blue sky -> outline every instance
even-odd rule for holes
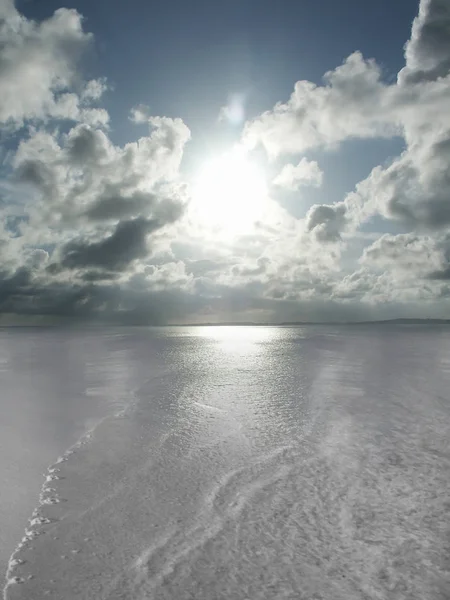
[[[129,313],[142,322],[236,318],[262,320],[403,316],[447,316],[447,222],[445,166],[446,90],[450,51],[447,43],[450,0],[347,2],[305,0],[301,2],[151,3],[134,0],[124,3],[75,1],[66,5],[50,0],[0,0],[3,16],[0,78],[8,91],[0,106],[3,145],[2,190],[5,222],[4,245],[8,250],[3,276],[6,301],[0,310],[6,315],[52,315],[115,319]],[[126,251],[116,262],[89,257],[118,240]],[[59,308],[47,299],[51,289],[64,294],[66,304]],[[121,241],[133,228],[141,238],[134,246]],[[239,120],[225,118],[232,103],[238,104]],[[228,160],[236,145],[246,150],[237,160]],[[148,222],[165,215],[156,233]],[[91,155],[69,155],[75,144]],[[108,168],[101,161],[99,152],[108,157]],[[14,283],[24,272],[20,290]],[[37,293],[32,305],[25,299]]]
[[[290,93],[294,82],[303,78],[318,82],[326,71],[332,69],[355,50],[361,50],[365,56],[375,57],[394,78],[403,63],[403,46],[409,35],[411,23],[417,12],[417,4],[409,0],[370,2],[364,3],[354,0],[338,3],[332,0],[317,2],[313,0],[272,2],[248,1],[217,3],[195,2],[173,2],[155,3],[133,0],[123,3],[112,3],[107,0],[76,2],[66,6],[77,9],[84,17],[86,30],[96,33],[96,53],[89,66],[93,74],[105,76],[115,84],[115,97],[108,109],[127,112],[129,103],[149,103],[157,111],[186,119],[203,118],[203,112],[210,112],[214,116],[228,94],[248,89],[252,92],[251,107],[254,113],[267,109]],[[18,3],[25,15],[39,20],[50,17],[62,4],[58,1],[30,0]]]
[[[403,46],[409,35],[412,21],[417,12],[417,4],[411,0],[387,1],[364,3],[354,0],[344,2],[305,0],[300,2],[238,1],[220,3],[194,2],[170,2],[154,3],[136,0],[112,3],[108,0],[73,2],[67,5],[51,0],[22,0],[18,5],[28,17],[40,20],[50,17],[61,5],[75,8],[83,15],[85,29],[95,34],[95,50],[87,57],[85,69],[93,77],[105,76],[114,88],[114,92],[105,96],[104,103],[114,124],[112,135],[119,144],[134,137],[126,120],[130,107],[141,103],[148,104],[154,113],[181,118],[186,121],[194,134],[205,135],[205,129],[215,125],[218,113],[230,94],[243,94],[247,97],[246,116],[250,118],[272,107],[276,102],[289,96],[296,80],[306,79],[319,83],[324,73],[334,68],[355,50],[361,50],[365,56],[376,58],[385,71],[386,77],[394,78],[404,62]],[[224,128],[218,127],[213,136],[220,135]]]

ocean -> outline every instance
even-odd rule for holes
[[[0,334],[0,564],[6,574],[5,599],[112,600],[174,599],[435,600],[450,598],[450,329],[438,326],[385,324],[361,326],[255,327],[192,327],[92,329],[1,329]]]

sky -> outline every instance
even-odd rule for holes
[[[280,2],[245,0],[217,3],[169,1],[163,3],[74,0],[65,6],[53,0],[0,0],[0,324],[69,321],[135,324],[223,322],[345,321],[411,317],[450,317],[450,0],[347,1],[284,0]]]

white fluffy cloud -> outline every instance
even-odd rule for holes
[[[272,111],[267,111],[246,125],[243,138],[245,143],[251,147],[261,143],[270,156],[282,154],[298,154],[317,147],[331,147],[349,138],[366,138],[383,136],[388,137],[397,131],[396,115],[392,105],[392,89],[382,82],[380,68],[374,60],[365,60],[360,52],[355,52],[339,67],[324,75],[325,85],[318,86],[308,81],[298,81],[288,102],[277,104]]]
[[[448,75],[435,81],[428,81],[412,84],[417,95],[416,101],[404,112],[403,127],[406,150],[388,166],[375,168],[361,187],[362,193],[361,200],[368,215],[379,213],[386,217],[401,220],[411,227],[426,227],[432,229],[440,229],[450,226],[450,209],[449,205],[450,183],[449,173],[450,165],[450,132],[448,124],[447,108],[450,98],[450,79]],[[408,92],[409,84],[399,84],[400,89],[405,87]]]
[[[382,137],[401,135],[405,141],[405,151],[388,164],[374,168],[367,178],[356,185],[355,191],[335,204],[312,206],[305,217],[305,228],[319,242],[335,243],[342,240],[342,234],[346,231],[346,239],[363,223],[376,215],[400,222],[412,233],[396,235],[383,235],[364,251],[360,261],[363,268],[347,275],[338,283],[332,296],[343,298],[357,298],[379,302],[409,302],[447,297],[450,276],[448,234],[450,223],[450,133],[448,113],[450,101],[450,0],[421,0],[419,14],[413,23],[411,37],[405,47],[405,65],[394,84],[384,82],[382,72],[374,60],[365,60],[360,53],[354,53],[341,66],[325,75],[325,84],[321,87],[305,81],[298,82],[288,103],[280,103],[247,124],[242,139],[251,147],[261,144],[270,156],[300,154],[312,149],[334,149],[348,139]],[[285,178],[289,186],[293,170],[290,166]]]
[[[26,19],[15,8],[12,0],[1,0],[0,17],[0,123],[7,123],[12,127],[19,127],[27,120],[43,120],[51,118],[78,120],[105,125],[109,119],[106,111],[89,107],[91,102],[99,99],[106,88],[104,80],[93,80],[84,85],[77,75],[77,64],[91,43],[92,35],[83,31],[81,15],[76,11],[63,8],[56,11],[52,17],[40,23]],[[71,91],[75,85],[78,93]]]
[[[400,134],[405,138],[406,150],[386,167],[376,167],[366,180],[358,185],[356,191],[342,201],[338,212],[347,211],[347,219],[341,219],[342,226],[357,223],[376,214],[401,220],[413,227],[441,228],[450,225],[450,133],[448,117],[448,107],[450,100],[450,2],[446,0],[421,0],[419,15],[414,22],[411,39],[405,47],[406,65],[399,74],[398,82],[388,85],[382,81],[380,69],[373,60],[366,61],[359,53],[352,54],[340,67],[325,76],[325,86],[316,86],[308,82],[298,82],[288,103],[279,105],[247,124],[243,139],[252,146],[261,143],[271,155],[298,153],[319,147],[326,148],[353,138],[379,137]],[[321,213],[331,215],[329,210]]]
[[[367,267],[375,268],[380,271],[401,271],[408,278],[415,278],[442,272],[450,265],[447,254],[450,247],[448,240],[427,235],[419,235],[415,233],[394,235],[385,234],[364,250],[360,262]]]
[[[319,187],[322,185],[323,177],[323,173],[316,161],[309,161],[304,156],[296,166],[291,163],[284,165],[280,173],[274,178],[273,183],[275,185],[290,191],[298,191],[301,186],[308,186]]]

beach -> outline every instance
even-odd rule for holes
[[[15,345],[25,349],[25,336],[33,336],[34,350],[12,353],[11,337],[2,342],[2,378],[8,377],[11,404],[21,388],[36,412],[19,413],[14,426],[34,428],[35,457],[22,474],[32,481],[15,518],[15,500],[10,498],[11,530],[18,533],[8,550],[9,566],[5,598],[111,599],[128,598],[293,598],[341,600],[372,598],[443,599],[450,583],[448,533],[450,478],[449,420],[450,336],[442,327],[374,326],[123,328],[93,331],[48,330],[43,338],[34,332],[7,332],[8,336],[23,336]],[[23,377],[38,377],[32,363],[38,359],[40,383],[24,387]],[[12,476],[3,458],[1,475],[6,484]],[[54,384],[51,410],[44,381]],[[16,389],[11,376],[12,364],[16,369]],[[45,470],[34,472],[45,461]]]

